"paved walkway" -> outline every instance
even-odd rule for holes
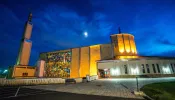
[[[74,93],[81,94],[96,95],[107,96],[118,97],[127,98],[131,98],[144,99],[141,97],[137,96],[130,92],[136,90],[136,80],[135,78],[123,79],[119,78],[121,79],[101,79],[87,83],[71,84],[67,85],[63,84],[53,85],[43,85],[31,86],[27,86],[27,88],[32,88],[39,89],[50,90],[64,92]],[[146,84],[158,82],[173,81],[175,81],[175,78],[140,78],[139,81],[139,87],[140,87]]]

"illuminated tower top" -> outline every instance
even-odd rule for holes
[[[31,22],[32,22],[32,14],[31,11],[28,17],[28,21]]]
[[[28,17],[28,21],[27,19],[24,32],[23,39],[27,39],[30,40],[32,31],[33,24],[32,23],[32,13],[30,12]]]
[[[126,33],[121,33],[120,27],[119,29],[119,34],[114,34],[110,36],[111,38],[111,42],[113,46],[114,50],[113,48],[113,55],[116,57],[120,58],[120,56],[128,56],[126,57],[133,56],[137,56],[137,51],[134,39],[134,36],[130,34]]]

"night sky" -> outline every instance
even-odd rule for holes
[[[1,54],[0,59],[0,68],[4,68],[15,64],[20,44],[21,37],[23,33],[25,21],[26,21],[30,10],[33,14],[33,23],[34,25],[32,35],[32,50],[30,60],[30,65],[35,65],[38,58],[40,52],[44,52],[57,50],[90,45],[97,44],[109,43],[110,41],[109,35],[111,34],[118,33],[118,27],[120,26],[122,32],[132,33],[135,37],[136,44],[139,55],[152,56],[168,56],[175,57],[175,0],[0,0],[0,50]],[[83,35],[84,31],[88,33],[88,38]]]

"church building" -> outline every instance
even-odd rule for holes
[[[175,58],[169,57],[160,57],[148,56],[150,57],[138,55],[133,35],[128,33],[122,33],[119,28],[118,34],[114,34],[109,36],[111,43],[107,44],[100,44],[82,47],[66,49],[67,50],[61,50],[49,52],[40,53],[39,60],[37,63],[37,67],[31,66],[28,65],[32,45],[32,41],[30,39],[32,31],[33,26],[32,21],[32,14],[30,13],[27,21],[26,22],[24,31],[22,39],[16,64],[12,67],[10,67],[9,72],[10,72],[9,76],[13,78],[34,78],[38,77],[53,78],[51,77],[60,78],[73,78],[86,77],[87,75],[101,78],[124,77],[137,77],[135,76],[144,77],[158,77],[175,76]]]
[[[138,76],[143,77],[158,77],[175,76],[175,58],[167,57],[141,56],[137,54],[136,43],[135,45],[134,37],[132,34],[126,33],[121,33],[119,28],[119,33],[117,34],[110,35],[111,43],[107,44],[100,44],[83,47],[76,48],[72,48],[65,50],[61,50],[50,52],[41,53],[40,56],[40,60],[46,61],[45,62],[45,64],[43,73],[43,77],[65,77],[69,78],[86,77],[86,75],[95,76],[93,75],[98,75],[99,78],[121,77],[134,77]]]

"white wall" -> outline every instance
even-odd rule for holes
[[[175,60],[149,60],[143,59],[141,60],[125,61],[121,61],[121,60],[119,61],[115,60],[108,62],[109,61],[102,62],[98,62],[98,69],[110,69],[111,76],[124,75],[138,75],[155,74],[173,74],[173,70],[172,69],[171,64],[173,64],[173,68],[175,72]],[[126,64],[127,68],[128,74],[125,74],[124,64],[125,66]],[[149,66],[150,73],[148,73],[146,65],[147,63]],[[143,64],[144,64],[145,72],[144,74],[141,66]],[[156,65],[155,66],[156,73],[154,73],[152,64]],[[155,64],[158,64],[159,65],[160,73],[158,73],[157,65]]]

